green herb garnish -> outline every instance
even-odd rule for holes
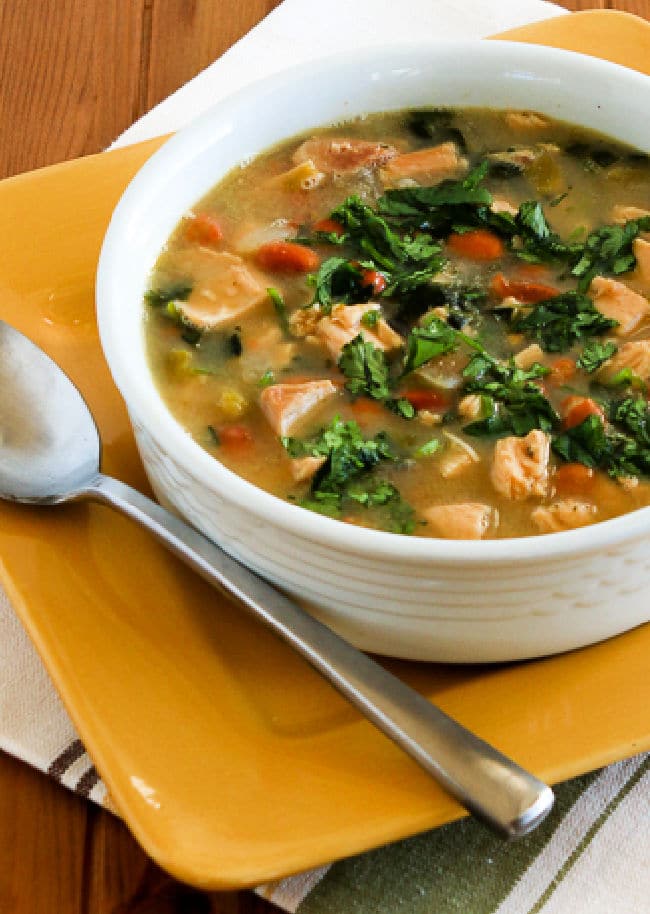
[[[338,516],[352,503],[377,510],[381,526],[394,532],[411,534],[414,528],[413,509],[402,500],[398,490],[393,484],[377,477],[372,471],[383,462],[394,462],[399,458],[385,432],[368,439],[364,439],[357,422],[345,422],[338,416],[316,436],[310,439],[283,438],[282,443],[292,457],[314,456],[326,458],[326,462],[313,479],[309,495],[299,503],[304,507],[333,516]]]
[[[599,368],[617,352],[617,346],[612,342],[602,343],[595,341],[590,341],[584,345],[582,353],[576,363],[578,367],[589,373],[593,373]]]
[[[563,351],[570,348],[575,342],[586,337],[600,335],[618,325],[617,321],[607,318],[596,309],[592,300],[580,292],[570,291],[538,303],[527,315],[514,320],[513,325],[515,330],[523,332],[538,342],[543,349],[552,352]]]
[[[286,304],[282,295],[278,289],[274,287],[267,288],[267,293],[273,305],[281,327],[285,335],[290,335],[290,328]]]
[[[146,303],[153,307],[158,307],[164,304],[178,300],[182,301],[187,299],[191,293],[193,288],[192,284],[186,281],[179,281],[154,289],[150,289],[146,292],[144,297]]]

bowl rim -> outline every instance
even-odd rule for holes
[[[513,559],[545,562],[550,558],[567,559],[641,537],[650,531],[650,506],[582,528],[556,533],[486,540],[452,540],[434,537],[408,536],[355,526],[296,506],[240,477],[202,448],[173,416],[152,383],[153,390],[143,391],[131,382],[129,361],[123,358],[119,341],[119,321],[115,321],[110,304],[114,294],[121,247],[129,237],[129,226],[133,213],[164,178],[165,174],[197,146],[209,142],[209,130],[220,118],[263,96],[281,92],[301,78],[351,61],[348,53],[336,53],[311,62],[295,65],[252,83],[222,99],[165,142],[142,167],[128,185],[114,211],[101,248],[96,279],[97,318],[101,344],[115,382],[128,407],[132,422],[140,422],[162,450],[173,450],[174,458],[187,473],[216,494],[241,505],[242,509],[302,539],[367,558],[389,558],[407,564],[432,563],[486,565],[511,563]],[[419,65],[412,61],[433,52],[458,60],[470,54],[505,63],[542,65],[554,62],[575,70],[576,74],[593,73],[616,80],[623,91],[648,93],[650,76],[607,61],[576,52],[500,39],[470,39],[462,41],[420,41],[362,48],[355,57],[355,67],[387,66],[387,59],[402,59],[414,70]]]

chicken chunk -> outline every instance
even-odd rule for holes
[[[277,372],[287,368],[298,353],[298,342],[290,342],[285,339],[281,329],[277,324],[263,326],[250,335],[246,334],[243,338],[243,351],[239,359],[239,365],[243,379],[249,383],[257,383],[266,371]]]
[[[482,410],[482,397],[478,394],[468,394],[461,399],[458,404],[457,411],[459,415],[466,419],[475,420],[480,417]]]
[[[293,154],[293,162],[297,165],[310,161],[317,171],[327,174],[354,174],[366,168],[373,168],[384,164],[397,155],[397,149],[388,144],[352,138],[333,138],[315,137],[302,143]]]
[[[478,463],[480,459],[476,450],[460,437],[446,431],[442,433],[445,437],[448,445],[438,463],[438,467],[441,475],[446,479],[453,478],[466,471],[473,463]]]
[[[532,511],[531,518],[534,524],[541,533],[554,533],[585,526],[590,524],[596,520],[597,507],[592,504],[572,499],[561,500],[546,506],[539,506]]]
[[[404,178],[416,179],[429,185],[438,183],[445,179],[458,177],[466,172],[468,168],[468,161],[460,155],[457,146],[452,142],[446,142],[437,146],[395,156],[388,163],[381,171],[382,181],[389,186],[394,186]]]
[[[529,370],[535,363],[539,363],[543,364],[544,352],[538,344],[531,344],[519,352],[514,357],[514,361],[517,367],[523,370]]]
[[[386,351],[392,351],[403,345],[402,337],[393,330],[383,318],[379,318],[374,327],[367,327],[362,322],[363,316],[369,311],[380,310],[379,305],[372,303],[357,305],[336,305],[329,316],[320,318],[313,331],[317,339],[324,344],[332,357],[338,362],[343,346],[360,334],[367,341],[371,342],[376,348]]]
[[[312,478],[325,463],[327,459],[325,456],[313,456],[309,455],[301,458],[294,458],[290,460],[290,469],[293,479],[297,482],[303,482]]]
[[[618,326],[612,331],[620,336],[628,335],[636,329],[640,323],[650,317],[650,302],[643,296],[635,292],[621,282],[600,276],[596,276],[592,281],[589,288],[589,293],[597,310],[606,317],[618,321]]]
[[[187,276],[193,287],[187,300],[175,302],[177,309],[187,322],[200,329],[211,329],[229,322],[254,309],[268,298],[262,275],[247,266],[239,256],[202,247],[177,252],[168,262],[179,274]]]
[[[628,368],[636,375],[646,381],[650,381],[650,341],[645,340],[625,343],[614,356],[603,365],[598,374],[599,379],[607,382],[624,369]]]
[[[497,513],[492,506],[479,503],[459,503],[455,504],[433,506],[423,511],[423,516],[437,536],[450,539],[470,539],[474,540],[483,538],[496,518]]]
[[[504,120],[509,128],[517,130],[537,130],[545,128],[549,126],[549,122],[547,118],[535,112],[529,111],[510,111],[505,114]]]
[[[277,241],[287,241],[295,238],[298,227],[296,223],[284,218],[279,218],[270,223],[262,224],[249,222],[240,225],[232,240],[232,247],[238,253],[244,255],[254,254],[262,245]]]
[[[513,204],[504,197],[494,195],[489,208],[494,214],[505,213],[514,216],[518,215],[518,207]]]
[[[490,475],[493,486],[501,494],[514,500],[524,500],[530,497],[542,497],[546,494],[548,483],[548,467],[550,448],[550,437],[536,428],[523,437],[508,437],[498,440],[494,449],[494,456]]]
[[[414,375],[428,386],[433,387],[441,391],[451,391],[459,389],[463,383],[463,371],[469,361],[469,356],[463,353],[454,352],[449,354],[431,359],[415,371]]]
[[[639,237],[634,240],[632,247],[635,258],[636,256],[637,264],[634,273],[634,278],[641,286],[650,288],[650,242]]]
[[[622,224],[628,221],[636,220],[650,215],[650,211],[629,205],[621,204],[617,204],[612,208],[611,215],[612,222]]]
[[[282,437],[291,434],[306,415],[323,402],[337,393],[337,388],[330,380],[319,380],[301,383],[289,384],[277,384],[265,388],[260,395],[260,405],[265,416],[274,431]]]

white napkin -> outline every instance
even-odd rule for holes
[[[440,41],[481,37],[566,13],[563,9],[542,0],[403,0],[327,0],[286,0],[213,64],[153,109],[123,133],[113,145],[123,146],[177,130],[222,98],[257,80],[288,67],[340,52],[357,50],[364,46],[392,44],[430,37]]]

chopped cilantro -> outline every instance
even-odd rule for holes
[[[384,351],[376,347],[370,342],[365,340],[360,333],[352,340],[343,346],[338,365],[347,379],[345,385],[346,389],[354,396],[365,395],[377,400],[386,400],[390,395],[390,383],[389,370]]]
[[[274,383],[275,379],[274,373],[271,369],[267,369],[264,373],[259,379],[257,383],[258,387],[264,388]]]
[[[624,225],[605,225],[590,233],[583,245],[579,258],[572,267],[571,275],[578,279],[578,290],[585,292],[595,276],[602,273],[620,275],[634,268],[636,260],[632,250],[632,244],[640,232],[650,230],[650,217],[643,217],[639,219],[627,221]]]
[[[416,221],[424,215],[431,218],[433,210],[438,210],[433,221],[438,225],[455,220],[453,210],[466,207],[487,206],[492,203],[492,194],[480,185],[487,175],[489,166],[486,160],[466,175],[461,181],[445,181],[433,186],[421,186],[388,190],[380,199],[378,207],[380,213],[395,217],[405,217]]]
[[[433,455],[440,449],[441,445],[440,439],[432,438],[417,448],[414,455],[416,457],[424,457]]]
[[[320,304],[323,314],[330,314],[333,303],[362,303],[368,300],[372,294],[372,286],[363,286],[363,277],[361,268],[342,257],[331,257],[322,262],[317,273],[312,275],[309,280],[314,287],[314,296],[312,304]]]
[[[639,445],[650,448],[650,409],[646,400],[640,397],[630,397],[611,404],[609,410],[609,416],[610,420],[622,426],[625,431],[631,434]]]
[[[554,452],[568,462],[578,462],[588,467],[595,468],[600,466],[607,452],[607,441],[602,420],[598,415],[590,415],[581,423],[554,438],[552,445]]]
[[[192,284],[186,281],[178,281],[156,289],[150,289],[146,292],[144,297],[147,304],[154,307],[158,307],[164,304],[178,300],[187,300],[193,289]]]
[[[411,534],[414,528],[413,509],[402,499],[395,485],[375,476],[372,472],[377,465],[385,461],[392,462],[398,459],[388,438],[383,432],[365,440],[359,427],[354,421],[345,422],[338,416],[314,438],[304,441],[293,438],[283,438],[282,443],[292,457],[311,456],[326,457],[326,462],[313,479],[309,495],[299,503],[304,507],[336,517],[351,503],[375,510],[381,526],[393,532]]]
[[[607,428],[600,417],[593,415],[588,417],[579,425],[556,437],[552,443],[554,452],[568,462],[579,462],[589,467],[604,469],[612,477],[650,475],[650,410],[645,398],[626,398],[611,404],[608,411],[610,421],[619,427],[612,426]]]
[[[458,348],[461,336],[445,322],[437,317],[433,317],[422,326],[413,328],[410,332],[407,341],[402,376],[415,370],[434,358],[451,352]]]
[[[513,360],[507,363],[499,362],[483,350],[473,356],[463,373],[466,380],[464,391],[482,393],[482,411],[488,414],[483,418],[470,423],[462,429],[467,435],[480,436],[511,433],[521,437],[534,429],[549,431],[559,423],[559,416],[540,388],[534,381],[548,373],[549,369],[536,362],[528,371],[517,367]]]
[[[267,288],[268,295],[271,300],[279,321],[281,327],[285,335],[290,335],[290,330],[286,305],[286,304],[282,295],[278,289],[274,287]]]
[[[542,301],[532,309],[530,313],[515,320],[513,324],[515,330],[525,333],[539,343],[545,351],[556,352],[568,349],[578,340],[586,337],[599,335],[618,325],[617,321],[607,318],[596,309],[591,299],[579,292],[570,291]]]
[[[581,355],[577,361],[577,366],[588,373],[593,373],[617,352],[617,346],[612,342],[602,343],[592,340],[585,344]]]
[[[355,338],[343,346],[338,365],[347,379],[345,385],[346,389],[354,396],[364,395],[381,402],[388,408],[404,419],[414,418],[415,410],[408,400],[391,398],[392,383],[389,368],[384,351],[378,348],[358,334]]]
[[[361,322],[367,328],[371,329],[376,327],[380,318],[379,310],[375,308],[371,308],[362,315]]]

